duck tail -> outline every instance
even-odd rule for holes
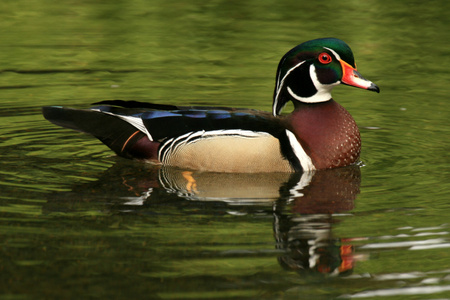
[[[147,135],[128,121],[120,116],[112,113],[109,113],[94,109],[75,109],[58,106],[47,106],[42,108],[44,117],[51,122],[59,126],[83,132],[91,135],[97,138],[117,154],[117,155],[128,158],[145,159],[156,159],[156,154],[159,143],[151,141]]]

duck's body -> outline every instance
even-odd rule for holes
[[[217,107],[182,107],[144,103],[132,101],[108,101],[98,102],[96,107],[86,110],[80,110],[58,107],[45,107],[43,111],[46,118],[56,124],[92,134],[121,156],[177,167],[190,169],[221,172],[286,172],[307,171],[337,167],[353,164],[358,160],[361,147],[359,131],[354,120],[346,110],[331,98],[330,92],[332,87],[342,82],[346,84],[377,91],[378,87],[363,78],[355,71],[352,52],[345,43],[336,39],[320,39],[304,43],[294,48],[283,57],[278,68],[273,108],[273,114],[254,110]],[[280,111],[287,101],[294,101],[295,110],[289,115],[279,116]],[[348,58],[345,62],[341,57]]]
[[[344,166],[352,164],[358,160],[361,148],[360,134],[356,123],[347,110],[332,99],[328,101],[315,104],[305,104],[298,107],[287,117],[292,131],[311,160],[314,169],[324,169]]]

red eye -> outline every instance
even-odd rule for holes
[[[325,53],[321,53],[318,58],[320,63],[324,64],[328,64],[332,61],[332,57],[327,53],[323,52]]]

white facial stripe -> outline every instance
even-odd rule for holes
[[[303,169],[303,171],[311,171],[316,170],[316,169],[311,159],[306,153],[294,134],[290,131],[286,129],[286,133],[294,153],[299,160],[301,165]]]
[[[340,56],[332,49],[331,49],[327,47],[323,47],[323,48],[328,50],[334,55],[337,60],[341,60]]]
[[[273,115],[276,116],[276,109],[278,102],[278,98],[285,80],[290,73],[295,69],[304,63],[306,61],[302,61],[290,69],[288,71],[281,80],[278,81],[277,86],[277,90],[273,106]]]
[[[302,97],[296,94],[292,91],[290,87],[287,87],[289,94],[295,99],[302,102],[309,103],[316,103],[328,101],[332,98],[331,93],[332,88],[340,83],[339,80],[337,83],[329,84],[323,84],[318,80],[316,71],[315,67],[312,63],[309,70],[311,79],[317,91],[317,93],[309,97]]]
[[[277,75],[278,80],[276,84],[276,87],[277,91],[278,91],[280,83],[282,80],[280,77],[281,69],[280,69],[278,74]],[[282,63],[279,64],[283,64],[286,59],[287,58],[285,58]]]
[[[289,86],[288,85],[287,90],[291,96],[295,99],[299,101],[303,101],[303,98],[297,95],[293,92]]]
[[[315,87],[318,92],[310,97],[302,97],[294,93],[288,85],[287,89],[288,93],[295,99],[302,102],[309,103],[316,103],[328,101],[332,98],[331,93],[332,88],[337,85],[341,83],[340,81],[330,84],[322,84],[318,79],[317,74],[315,68],[313,64],[311,64],[310,69],[310,77]],[[276,90],[277,90],[273,106],[273,115],[276,116],[276,110],[278,102],[278,98],[282,89],[285,80],[290,73],[306,61],[302,61],[290,69],[288,71],[280,81],[280,78],[277,82]],[[332,49],[327,47],[322,47],[332,53],[337,60],[341,60],[341,59],[338,53]],[[280,73],[277,77],[279,78]]]

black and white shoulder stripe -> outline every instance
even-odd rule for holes
[[[311,159],[307,154],[298,140],[294,134],[290,131],[286,129],[286,135],[289,141],[292,150],[298,160],[299,161],[303,171],[312,171],[316,170],[316,169]]]

